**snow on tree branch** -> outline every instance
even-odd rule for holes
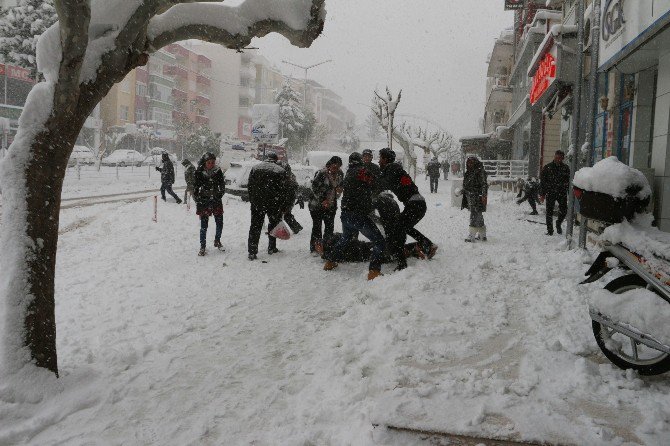
[[[156,49],[173,42],[189,38],[194,38],[224,45],[230,48],[240,49],[248,45],[253,37],[261,37],[273,31],[283,35],[294,45],[300,47],[308,47],[322,31],[325,18],[325,0],[247,0],[239,6],[233,7],[220,4],[186,3],[173,6],[166,12],[151,19],[148,29],[149,49]]]

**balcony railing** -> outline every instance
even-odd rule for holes
[[[525,178],[528,176],[528,160],[481,160],[489,179],[512,178],[510,179]]]

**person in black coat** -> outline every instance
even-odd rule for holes
[[[547,235],[553,235],[554,229],[553,222],[554,206],[557,201],[559,208],[556,224],[556,232],[561,235],[562,229],[561,225],[567,214],[567,197],[570,180],[570,167],[563,162],[565,155],[563,151],[557,150],[555,154],[554,160],[546,165],[541,171],[540,182],[540,203],[546,199],[546,215]]]
[[[340,262],[365,262],[370,261],[374,245],[372,242],[355,239],[351,239],[343,249],[340,258]],[[316,242],[316,252],[320,254],[324,258],[331,256],[334,248],[342,237],[342,233],[333,233],[332,235]],[[405,257],[414,257],[420,259],[425,259],[425,256],[417,243],[407,243],[404,247]],[[395,257],[388,248],[383,252],[382,263],[391,263],[395,261]]]
[[[477,235],[483,241],[487,241],[486,228],[483,213],[486,211],[488,199],[488,185],[487,174],[481,161],[472,155],[466,162],[466,171],[464,175],[462,192],[463,196],[461,209],[467,208],[470,212],[469,236],[464,240],[467,242],[475,242]]]
[[[397,233],[398,240],[393,243],[397,250],[398,265],[396,269],[400,270],[408,267],[400,247],[404,246],[407,234],[415,239],[421,246],[424,252],[428,253],[434,250],[432,242],[426,237],[414,228],[425,215],[427,208],[424,197],[419,192],[417,186],[401,165],[395,162],[395,152],[387,147],[380,151],[379,163],[381,168],[381,189],[392,191],[404,207],[398,221],[402,230]]]
[[[391,193],[386,191],[379,194],[373,201],[373,205],[379,217],[379,221],[384,229],[387,247],[389,252],[396,253],[401,249],[406,253],[408,244],[400,245],[396,245],[402,238],[403,230],[400,207]],[[423,248],[419,243],[414,244],[412,249],[418,250],[424,258],[433,259],[438,247],[429,241],[431,249],[424,253]],[[422,234],[418,230],[414,229],[420,238],[429,239]]]
[[[251,220],[248,241],[248,260],[257,260],[258,246],[263,224],[266,214],[268,218],[268,254],[273,254],[279,252],[276,246],[276,238],[269,234],[281,220],[286,201],[289,180],[287,171],[278,164],[278,156],[273,151],[267,154],[266,160],[254,166],[250,171],[248,183],[249,200],[251,205]]]
[[[430,180],[430,193],[437,193],[441,170],[441,165],[436,157],[433,157],[431,161],[425,165],[426,173]]]
[[[379,165],[373,162],[373,153],[371,149],[366,149],[362,151],[362,157],[364,165],[374,178],[374,187],[372,193],[373,198],[378,195],[381,191],[379,187],[380,185],[379,180],[381,176],[381,169]]]
[[[287,188],[285,200],[285,204],[283,208],[283,218],[286,223],[294,234],[298,234],[303,228],[292,213],[292,210],[296,202],[299,186],[295,175],[292,173],[290,165],[285,160],[279,164],[286,170],[288,177],[287,184]]]
[[[328,271],[336,268],[346,246],[360,233],[371,241],[373,246],[368,275],[368,280],[372,280],[381,275],[382,258],[385,247],[384,237],[370,217],[372,210],[372,194],[375,179],[372,173],[365,167],[360,153],[355,152],[349,155],[349,167],[344,179],[341,216],[343,231],[342,237],[334,247],[332,252],[327,258],[324,269]]]
[[[162,153],[162,166],[156,166],[155,169],[161,173],[161,186],[160,191],[162,200],[166,201],[165,192],[169,193],[175,200],[179,204],[183,201],[176,195],[172,189],[175,179],[175,175],[174,166],[167,153]]]
[[[204,256],[206,253],[206,236],[208,228],[209,216],[213,216],[216,224],[214,244],[216,248],[222,249],[221,238],[223,223],[223,207],[222,198],[225,193],[225,178],[221,169],[216,164],[216,157],[212,152],[207,152],[201,157],[194,175],[194,188],[193,193],[196,203],[196,212],[200,219],[201,224],[200,235],[200,247],[199,256]]]

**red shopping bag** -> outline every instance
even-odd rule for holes
[[[270,231],[270,235],[279,239],[284,240],[288,240],[290,237],[290,231],[288,225],[282,220]]]

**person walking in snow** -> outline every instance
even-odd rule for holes
[[[162,166],[156,166],[155,169],[161,173],[161,186],[160,191],[162,200],[166,202],[166,192],[172,196],[179,205],[182,201],[174,192],[172,189],[175,179],[175,175],[174,166],[167,153],[162,153]]]
[[[312,182],[312,195],[309,201],[308,206],[313,225],[310,240],[310,253],[315,252],[315,244],[317,240],[330,237],[334,231],[334,222],[337,209],[337,199],[342,191],[341,186],[344,175],[341,169],[342,165],[342,159],[338,156],[333,156],[326,164],[324,168],[320,170],[316,173]]]
[[[196,168],[189,159],[182,160],[182,164],[184,168],[184,174],[185,178],[186,188],[183,201],[188,203],[189,195],[192,199],[195,183],[195,176]]]
[[[212,152],[207,152],[201,157],[194,175],[193,195],[196,202],[196,213],[200,219],[200,248],[198,255],[203,257],[206,253],[206,238],[208,227],[209,217],[213,215],[216,226],[214,241],[214,246],[219,249],[222,249],[221,236],[223,225],[223,207],[222,198],[225,193],[225,179],[222,170],[216,164],[216,157]]]
[[[443,173],[444,178],[442,178],[446,181],[448,179],[448,175],[450,166],[449,162],[446,159],[442,161],[441,166]]]
[[[539,200],[538,193],[539,193],[540,185],[539,181],[533,177],[529,177],[526,181],[520,180],[523,181],[523,186],[520,190],[519,194],[524,194],[522,195],[518,195],[519,199],[515,202],[519,205],[526,201],[527,201],[531,207],[532,211],[530,215],[538,215],[536,204]]]
[[[486,210],[487,204],[487,194],[488,190],[487,175],[482,163],[476,157],[472,156],[466,160],[466,170],[463,181],[463,188],[462,192],[463,196],[461,209],[468,208],[470,212],[469,236],[464,241],[473,243],[478,235],[482,241],[487,241],[486,228],[483,214]]]
[[[570,167],[563,162],[565,155],[563,151],[559,150],[555,152],[554,160],[546,165],[541,171],[540,182],[540,202],[546,201],[546,215],[547,235],[553,235],[554,231],[553,221],[554,207],[557,201],[559,209],[556,224],[556,232],[559,234],[563,233],[561,225],[567,214],[567,197],[570,180]]]
[[[294,234],[298,234],[303,228],[292,213],[292,210],[295,204],[299,186],[295,175],[292,173],[290,165],[285,160],[279,164],[285,169],[288,176],[287,184],[287,188],[285,200],[285,204],[283,208],[283,218],[286,223]]]
[[[426,175],[430,178],[430,193],[437,193],[438,189],[439,180],[440,176],[441,166],[437,158],[438,157],[433,157],[431,161],[425,167],[426,171]]]
[[[380,150],[379,164],[381,168],[381,190],[390,190],[404,206],[399,218],[399,224],[402,230],[397,233],[398,240],[394,241],[398,263],[396,270],[401,270],[408,267],[401,248],[405,244],[407,235],[415,239],[421,246],[424,252],[429,253],[434,249],[431,241],[414,228],[425,215],[427,208],[424,197],[419,192],[417,186],[401,165],[395,162],[395,152],[388,148]]]
[[[280,251],[276,248],[276,238],[270,235],[271,230],[281,221],[286,202],[286,198],[288,186],[288,175],[285,169],[278,164],[278,157],[276,153],[269,151],[265,161],[255,165],[250,172],[248,182],[248,189],[251,212],[251,220],[248,239],[248,260],[256,260],[257,258],[259,240],[266,214],[268,218],[268,252],[269,256]]]
[[[338,261],[343,258],[343,252],[346,246],[360,233],[370,240],[373,246],[369,267],[368,280],[372,280],[381,275],[382,258],[385,247],[384,237],[369,216],[372,211],[372,193],[374,186],[374,175],[368,171],[364,164],[360,153],[355,152],[349,155],[349,167],[343,182],[343,192],[341,218],[343,231],[342,236],[333,248],[324,265],[324,270],[329,271],[335,269],[338,265]]]

